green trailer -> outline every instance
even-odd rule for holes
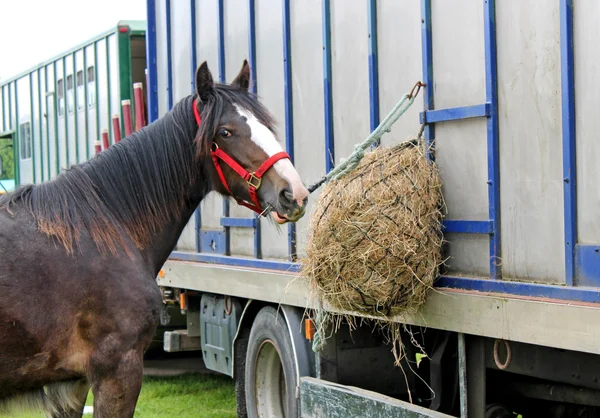
[[[119,121],[123,124],[122,101],[127,100],[131,101],[130,111],[133,119],[134,112],[133,85],[140,82],[145,90],[146,46],[146,21],[119,21],[117,25],[94,37],[7,80],[0,81],[0,193],[6,193],[21,184],[42,182],[53,178],[63,169],[90,158],[95,152],[94,144],[100,139],[102,129],[108,129],[109,144],[115,143],[112,121],[113,115],[119,115]]]

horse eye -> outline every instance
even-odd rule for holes
[[[218,131],[218,135],[224,138],[227,138],[232,136],[231,132],[226,129],[221,129]]]

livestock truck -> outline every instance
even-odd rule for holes
[[[169,111],[173,103],[194,90],[194,69],[205,60],[223,83],[232,81],[243,59],[249,59],[255,92],[278,119],[281,140],[307,185],[317,181],[369,135],[400,98],[419,80],[426,85],[412,106],[381,140],[381,146],[391,146],[417,134],[422,126],[440,172],[447,211],[444,222],[445,255],[449,258],[424,306],[415,314],[395,318],[403,326],[406,354],[401,367],[394,366],[391,347],[366,319],[356,330],[344,325],[313,352],[311,313],[315,307],[306,281],[298,273],[309,235],[308,220],[320,190],[311,195],[308,214],[297,224],[280,229],[246,209],[212,194],[201,205],[157,279],[166,304],[175,308],[164,314],[165,324],[180,311],[185,322],[178,329],[165,332],[164,347],[167,351],[200,349],[206,366],[235,379],[239,414],[253,416],[353,417],[430,416],[508,417],[597,416],[600,403],[600,280],[599,156],[600,106],[598,3],[592,0],[506,1],[482,0],[197,0],[188,1],[148,0],[147,7],[148,110],[150,122]]]

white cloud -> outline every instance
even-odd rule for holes
[[[116,25],[119,20],[146,20],[146,0],[104,0],[100,1],[86,0],[0,0],[0,80],[11,77],[84,41]]]

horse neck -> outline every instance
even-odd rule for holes
[[[101,183],[104,187],[103,193],[112,212],[125,227],[133,241],[140,247],[140,238],[136,233],[141,227],[144,241],[140,251],[144,259],[157,273],[175,247],[182,232],[194,212],[204,197],[210,190],[210,179],[205,168],[210,162],[208,158],[198,161],[193,144],[197,129],[192,106],[192,96],[178,102],[173,110],[160,119],[107,150],[106,165],[111,157],[121,162],[120,166],[114,168]],[[117,212],[121,199],[126,199],[128,206],[136,208],[124,215]],[[119,182],[129,184],[128,194],[124,187],[118,193],[114,193],[112,185]],[[142,197],[129,197],[133,193]]]

